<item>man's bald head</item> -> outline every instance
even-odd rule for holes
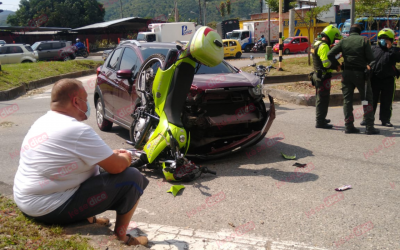
[[[60,113],[73,117],[80,121],[87,119],[85,113],[88,109],[87,104],[87,95],[86,91],[83,86],[82,82],[75,79],[67,79],[58,80],[53,87],[51,94],[51,110]]]
[[[52,104],[59,106],[64,106],[68,105],[71,101],[73,97],[78,96],[80,92],[85,91],[81,82],[75,79],[70,79],[66,78],[68,79],[64,79],[57,81],[53,87],[51,94],[51,104],[54,105]]]

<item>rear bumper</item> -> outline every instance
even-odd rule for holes
[[[240,140],[225,146],[207,154],[187,154],[186,156],[189,158],[208,160],[219,158],[240,151],[249,146],[261,140],[266,135],[270,128],[276,116],[275,112],[275,108],[273,98],[269,94],[268,96],[270,103],[270,110],[269,108],[267,119],[265,120],[263,128],[259,131],[254,132],[244,138]]]

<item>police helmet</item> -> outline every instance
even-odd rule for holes
[[[324,36],[328,38],[331,45],[332,44],[333,44],[335,40],[341,40],[342,38],[342,37],[341,33],[339,29],[332,25],[328,25],[322,32],[321,34],[322,38]]]
[[[388,28],[385,28],[381,30],[378,34],[378,39],[388,39],[392,42],[393,42],[395,35],[394,31],[392,29]]]

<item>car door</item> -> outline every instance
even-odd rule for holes
[[[54,42],[52,43],[51,44],[52,48],[51,49],[51,54],[52,60],[60,60],[61,58],[61,50],[63,47],[61,42]],[[65,46],[65,43],[64,44]]]
[[[9,46],[8,54],[7,55],[8,59],[8,63],[12,64],[15,63],[21,63],[21,60],[23,56],[23,51],[21,47],[17,46]]]
[[[292,45],[290,51],[293,52],[299,52],[301,47],[300,43],[300,39],[299,38],[295,38],[295,40],[294,38],[291,44]]]
[[[126,47],[123,52],[119,68],[119,70],[128,70],[132,71],[133,75],[133,79],[116,79],[116,87],[114,90],[114,97],[115,119],[116,119],[128,127],[132,123],[133,119],[130,115],[132,114],[135,108],[135,102],[137,98],[137,95],[134,82],[135,84],[136,75],[140,67],[140,63],[138,57],[136,53],[132,48]]]
[[[308,47],[308,40],[305,38],[301,38],[301,51],[306,51],[306,50]]]
[[[229,46],[227,41],[225,41],[224,43],[223,41],[224,51],[224,57],[228,57],[229,55]]]
[[[109,58],[104,64],[98,77],[100,78],[99,80],[102,84],[99,85],[103,99],[104,103],[104,108],[106,116],[110,117],[110,118],[114,119],[114,111],[115,111],[113,98],[113,94],[114,90],[117,86],[116,81],[117,77],[116,76],[116,71],[118,68],[122,53],[123,48],[118,48],[111,54]]]
[[[38,46],[38,48],[39,60],[48,60],[52,59],[51,52],[52,47],[50,43],[43,43]]]
[[[236,54],[236,49],[237,45],[236,41],[230,41],[229,44],[229,48],[230,56],[235,56]]]
[[[0,60],[1,64],[8,64],[8,48],[10,47],[0,47]]]

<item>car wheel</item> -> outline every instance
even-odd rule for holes
[[[22,63],[31,63],[33,62],[29,60],[26,60],[22,61]]]
[[[100,130],[103,131],[110,131],[112,127],[113,123],[114,122],[108,121],[110,120],[105,119],[104,115],[105,113],[100,96],[97,100],[96,107],[96,118],[97,124]]]
[[[284,52],[285,55],[289,55],[290,54],[290,50],[289,49],[285,49]]]
[[[242,56],[241,52],[237,52],[235,57],[237,58],[241,58],[241,54]]]
[[[68,55],[63,58],[64,61],[68,61],[71,60],[71,57]]]
[[[250,52],[251,48],[250,44],[249,46],[248,44],[245,48],[245,52]]]

